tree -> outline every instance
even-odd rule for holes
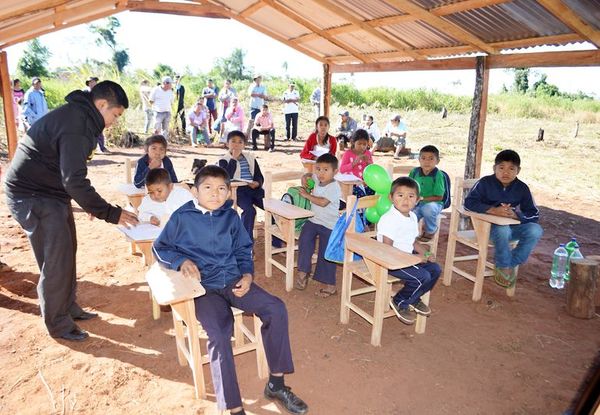
[[[539,80],[533,84],[533,89],[536,95],[537,96],[541,95],[552,96],[561,96],[559,89],[556,85],[550,84],[547,81],[547,74],[542,74]]]
[[[155,78],[160,79],[165,76],[172,76],[174,72],[174,69],[168,65],[166,64],[160,63],[153,69],[153,74]]]
[[[112,61],[119,73],[122,73],[124,69],[129,63],[129,56],[127,50],[119,47],[116,40],[116,33],[121,24],[119,20],[116,17],[112,16],[107,18],[106,24],[104,26],[90,25],[90,31],[98,36],[95,42],[99,45],[106,44],[111,50],[113,55],[112,57]]]
[[[514,71],[515,75],[514,80],[514,87],[515,91],[524,94],[528,92],[529,86],[529,76],[530,68],[515,68]]]
[[[51,53],[48,48],[42,45],[40,41],[37,38],[27,43],[27,47],[24,52],[22,57],[19,60],[17,64],[18,71],[28,78],[31,78],[35,76],[44,77],[50,76],[47,68],[49,59],[51,55]]]
[[[228,57],[222,58],[217,58],[215,61],[215,66],[219,73],[221,78],[225,79],[240,80],[247,80],[251,79],[251,76],[249,68],[245,66],[244,59],[247,52],[239,48],[235,48]]]

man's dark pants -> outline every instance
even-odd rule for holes
[[[15,220],[21,225],[28,237],[40,270],[40,276],[37,289],[41,312],[50,336],[59,337],[72,331],[76,326],[73,318],[81,315],[84,311],[76,304],[76,255],[77,243],[75,226],[71,204],[51,198],[24,198],[7,196],[7,204]]]
[[[286,136],[287,140],[292,139],[292,140],[296,140],[297,136],[298,118],[298,113],[288,113],[290,114],[285,114],[286,134]]]

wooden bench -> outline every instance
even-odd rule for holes
[[[394,270],[418,264],[421,260],[417,256],[403,252],[389,245],[384,244],[373,239],[375,232],[363,233],[358,234],[354,232],[355,218],[353,218],[345,235],[346,239],[342,281],[340,320],[343,324],[349,324],[350,311],[354,312],[363,318],[372,325],[371,344],[375,346],[381,346],[382,327],[384,318],[395,316],[394,311],[389,308],[389,300],[392,294],[392,284],[403,281],[388,274],[389,270]],[[372,315],[353,301],[353,297],[359,296],[375,292],[375,302]],[[375,206],[379,195],[362,197],[358,202],[357,209]],[[418,315],[415,331],[420,334],[425,332],[426,316]],[[355,275],[367,286],[353,289],[352,284]],[[347,202],[348,210],[353,206],[356,200],[356,196],[349,196]],[[422,296],[422,300],[425,304],[429,304],[429,292]],[[362,260],[354,261],[354,253],[362,256]]]
[[[192,371],[196,399],[206,399],[207,395],[202,365],[210,362],[209,354],[201,352],[201,341],[207,341],[207,336],[196,318],[194,298],[206,293],[198,280],[186,278],[179,272],[168,270],[155,263],[148,272],[146,278],[161,305],[170,305],[172,310],[176,345],[179,364],[183,366],[188,365]],[[234,331],[232,339],[233,354],[238,355],[256,350],[256,359],[259,378],[263,379],[268,377],[269,372],[263,345],[261,333],[261,320],[253,314],[253,325],[252,329],[245,324],[242,310],[232,307],[232,311],[234,319]]]
[[[313,212],[272,198],[270,199],[264,198],[265,218],[265,276],[271,278],[273,265],[285,273],[285,285],[288,292],[293,289],[294,281],[294,267],[295,251],[297,248],[296,240],[298,236],[295,231],[295,220],[307,218],[314,216]],[[272,246],[273,236],[281,239],[286,246],[282,248],[275,248]],[[278,262],[273,256],[280,253],[285,253],[286,257],[285,264]]]
[[[453,271],[474,283],[472,300],[477,301],[481,300],[484,278],[494,275],[495,265],[487,261],[487,249],[492,246],[489,240],[491,225],[509,225],[520,224],[518,220],[486,214],[472,212],[465,210],[463,206],[465,193],[474,186],[478,179],[465,179],[457,177],[454,183],[454,193],[452,201],[452,209],[443,278],[443,284],[450,287]],[[477,251],[477,253],[471,255],[455,256],[457,242]],[[456,262],[476,261],[476,270],[474,274],[458,267]],[[474,230],[460,230],[461,216],[470,218]],[[514,296],[516,284],[506,289],[508,297]],[[518,241],[511,241],[513,249]],[[518,267],[515,267],[515,277],[518,272]]]

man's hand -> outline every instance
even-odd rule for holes
[[[149,166],[148,164],[149,169],[153,169],[160,168],[160,167],[162,163],[162,159],[150,159]]]
[[[155,216],[151,216],[150,221],[151,224],[155,226],[160,226],[160,219]]]
[[[258,189],[256,188],[260,187],[260,183],[256,181],[253,181],[249,183],[248,186],[253,189]]]
[[[182,264],[180,267],[180,271],[183,275],[184,277],[188,278],[201,280],[201,276],[200,272],[198,268],[194,262],[188,259],[186,259]]]
[[[122,209],[118,224],[126,227],[129,228],[132,226],[136,226],[139,222],[137,217],[138,216],[133,213]]]
[[[243,297],[246,293],[247,294],[250,288],[252,281],[252,275],[250,274],[244,274],[232,290],[235,296],[239,297]]]

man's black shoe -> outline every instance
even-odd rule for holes
[[[71,341],[82,341],[88,338],[89,334],[86,332],[77,327],[76,326],[73,330],[61,336],[60,337],[60,338]]]
[[[98,317],[98,315],[97,313],[93,313],[84,311],[79,316],[73,317],[75,321],[76,320],[89,320]]]
[[[293,393],[290,387],[286,386],[278,391],[272,391],[267,383],[264,391],[264,395],[267,399],[279,401],[284,407],[287,411],[293,414],[304,414],[308,412],[308,407],[304,401]]]

